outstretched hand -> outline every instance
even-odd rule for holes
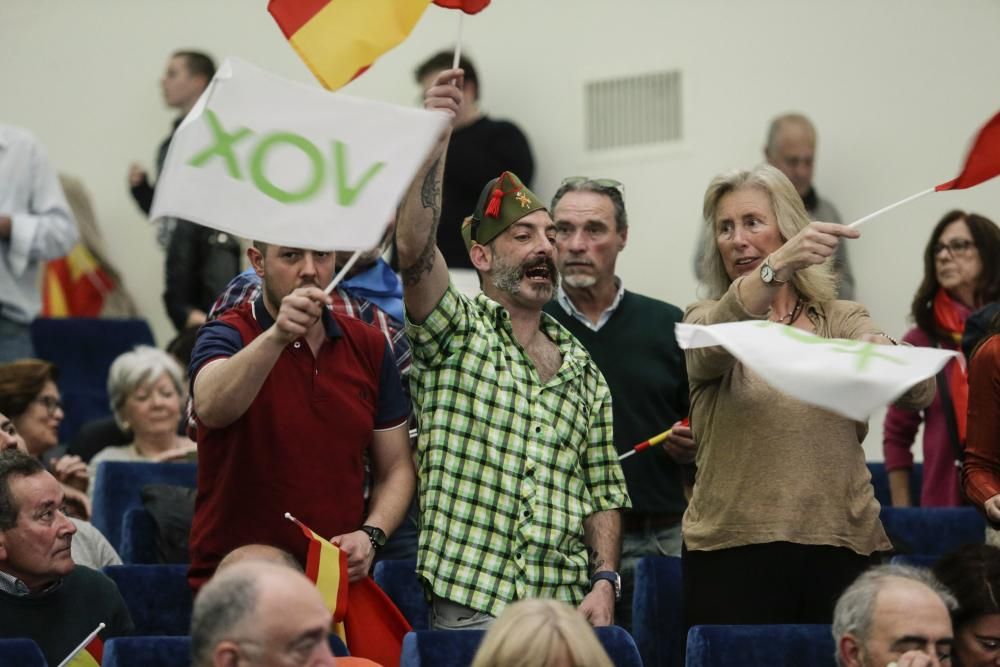
[[[789,280],[795,272],[813,265],[821,264],[834,255],[842,238],[855,239],[860,237],[860,233],[855,229],[836,223],[813,222],[789,239],[771,255],[771,266],[775,269],[776,277],[783,281]]]

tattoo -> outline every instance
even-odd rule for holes
[[[590,571],[592,575],[599,571],[605,564],[605,560],[599,555],[597,551],[588,547],[587,551],[589,556]]]
[[[441,164],[441,157],[439,156],[428,171],[421,187],[421,205],[426,209],[430,209],[431,221],[425,246],[418,257],[411,266],[400,267],[401,280],[404,286],[413,286],[419,283],[425,273],[429,273],[433,268],[435,257],[437,228],[440,220],[441,198],[440,168]]]

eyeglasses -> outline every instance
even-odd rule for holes
[[[624,184],[614,179],[600,178],[592,178],[585,176],[574,176],[563,179],[560,185],[560,189],[564,186],[577,187],[587,184],[592,184],[604,188],[608,188],[617,190],[623,201],[625,196],[625,189]]]
[[[60,399],[52,396],[41,396],[35,399],[36,401],[44,406],[50,416],[54,415],[57,410],[62,410],[64,406]]]
[[[948,254],[952,256],[964,254],[971,250],[975,245],[974,241],[967,239],[955,239],[946,244],[942,243],[936,243],[933,247],[933,256],[937,256],[943,250],[947,250]]]

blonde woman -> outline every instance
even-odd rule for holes
[[[556,600],[544,599],[526,599],[509,605],[488,631],[472,663],[472,667],[613,667],[612,663],[589,624],[579,612],[567,604]]]
[[[871,564],[874,556],[891,546],[881,524],[861,444],[868,426],[781,393],[719,346],[686,351],[691,398],[691,427],[699,444],[695,489],[682,523],[685,552],[682,563],[687,624],[831,623],[834,603],[843,589]],[[842,238],[858,238],[859,232],[839,224],[809,221],[802,202],[789,180],[773,166],[761,165],[751,170],[737,170],[715,177],[703,198],[706,239],[704,273],[710,299],[689,306],[684,321],[706,325],[737,321],[768,320],[824,337],[862,340],[878,344],[894,345],[859,303],[837,300],[830,260]],[[934,397],[934,378],[918,384],[896,400],[898,406],[916,410],[927,406]]]

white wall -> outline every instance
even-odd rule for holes
[[[971,134],[1000,107],[1000,3],[995,0],[836,0],[757,0],[750,2],[659,0],[497,0],[483,14],[465,20],[465,47],[480,69],[486,109],[495,116],[516,119],[533,140],[539,171],[535,189],[546,199],[565,174],[614,177],[626,183],[632,231],[619,271],[630,288],[683,305],[694,299],[691,259],[704,187],[716,172],[759,161],[767,122],[776,113],[798,109],[813,118],[820,132],[816,183],[849,220],[956,175]],[[162,107],[158,81],[168,53],[182,47],[206,49],[218,58],[234,54],[302,82],[312,80],[268,15],[264,0],[87,0],[4,0],[0,5],[0,81],[4,81],[0,121],[26,126],[39,134],[59,168],[81,176],[91,191],[110,248],[162,343],[173,333],[162,309],[162,258],[151,229],[131,201],[125,185],[126,166],[134,159],[151,165],[156,146],[169,129],[172,114]],[[890,333],[903,333],[908,305],[920,276],[920,253],[932,226],[945,210],[963,206],[1000,221],[1000,180],[966,192],[936,194],[869,224],[850,250],[861,299]],[[683,70],[685,141],[668,150],[594,157],[583,152],[582,83],[592,79],[674,68]],[[412,65],[453,40],[458,15],[432,6],[408,41],[383,58],[346,91],[402,104],[414,104],[420,91],[412,80]],[[881,458],[879,416],[865,445],[870,458]]]

